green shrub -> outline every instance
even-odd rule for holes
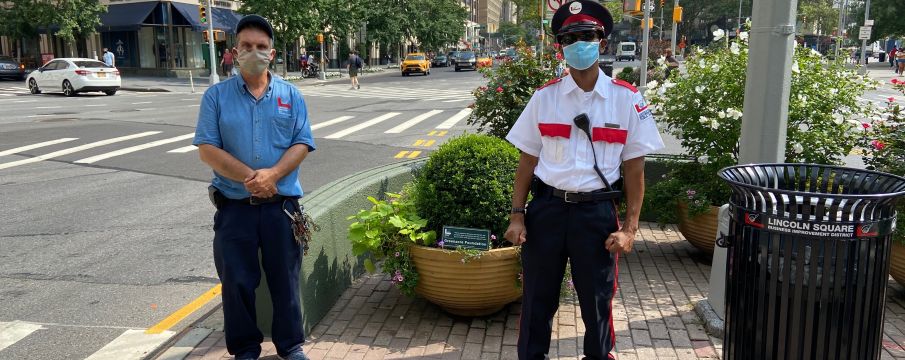
[[[497,247],[507,226],[514,175],[520,155],[517,149],[505,141],[495,137],[484,135],[464,135],[445,143],[436,151],[431,154],[426,164],[420,170],[415,180],[414,201],[418,214],[428,220],[428,229],[440,232],[444,225],[484,229],[488,229],[493,234],[497,235],[493,245]]]

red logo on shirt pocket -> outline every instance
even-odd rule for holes
[[[610,143],[614,143],[625,144],[627,139],[627,130],[623,129],[605,128],[600,128],[594,127],[592,133],[592,140],[595,142],[602,141]]]
[[[291,109],[291,105],[288,103],[283,103],[281,98],[279,96],[278,99],[278,108],[282,108]]]
[[[547,123],[541,123],[537,125],[542,136],[551,137],[561,137],[569,140],[571,133],[571,125],[567,124]]]

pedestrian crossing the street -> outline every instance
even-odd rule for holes
[[[172,331],[167,331],[157,334],[151,334],[144,329],[132,329],[111,328],[107,330],[119,335],[99,349],[89,349],[96,350],[84,359],[89,360],[137,360],[142,359],[150,352],[162,345],[176,334]],[[34,336],[43,336],[42,332],[52,327],[63,327],[72,328],[72,326],[55,324],[42,324],[18,321],[0,322],[0,358],[4,358],[3,351],[21,341],[25,341]],[[97,331],[98,326],[93,329]]]
[[[434,101],[438,102],[449,103],[473,101],[474,99],[470,91],[466,90],[436,89],[427,89],[400,87],[389,87],[385,86],[369,88],[365,83],[360,90],[351,90],[347,84],[331,84],[327,85],[304,87],[299,90],[307,97],[329,97],[373,99],[412,100]]]
[[[103,166],[105,161],[121,158],[134,153],[145,152],[153,152],[162,156],[176,156],[193,152],[198,148],[190,144],[194,136],[194,132],[178,134],[166,133],[157,130],[129,133],[102,139],[90,136],[86,138],[76,136],[56,138],[40,139],[32,143],[18,144],[7,147],[0,147],[0,170],[9,169],[50,160],[79,164],[94,164]],[[311,128],[316,138],[335,140],[360,141],[371,141],[398,147],[415,147],[422,150],[429,149],[440,145],[441,141],[420,141],[412,145],[413,137],[422,136],[428,132],[445,134],[454,128],[460,128],[465,132],[469,127],[463,122],[470,116],[472,109],[439,110],[435,109],[420,112],[394,112],[346,115],[319,121],[313,120]]]

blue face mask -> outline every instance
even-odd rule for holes
[[[584,70],[590,68],[598,60],[600,43],[597,41],[578,41],[570,45],[563,47],[563,54],[565,59],[569,66],[579,70]]]

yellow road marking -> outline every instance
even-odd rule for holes
[[[429,136],[436,136],[434,135],[438,132],[435,130],[431,131],[428,135]]]
[[[432,146],[435,142],[435,140],[429,140],[423,144],[424,147],[428,147]]]
[[[157,324],[145,331],[146,334],[159,334],[167,330],[184,319],[195,311],[202,307],[213,299],[221,294],[222,290],[222,285],[218,284],[188,304],[173,313]]]
[[[421,151],[412,151],[410,155],[408,157],[409,159],[413,159],[417,157],[421,154]]]
[[[439,137],[445,136],[448,132],[448,131],[443,130],[445,131],[441,131],[436,135]]]
[[[424,140],[420,139],[416,141],[413,145],[414,146],[421,146],[424,142]]]
[[[410,151],[400,151],[399,153],[395,155],[395,158],[398,159],[404,158],[409,152]]]

